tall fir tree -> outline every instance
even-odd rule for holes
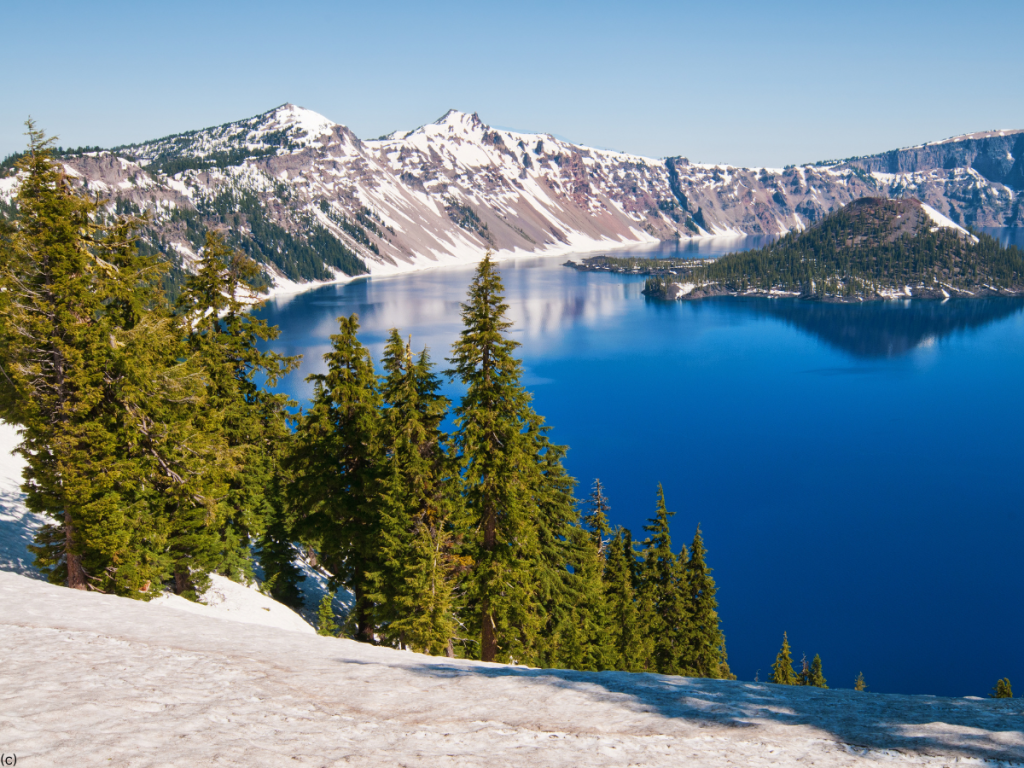
[[[100,204],[78,190],[51,156],[49,139],[29,123],[30,148],[22,162],[23,180],[17,197],[18,221],[3,241],[0,277],[4,295],[1,337],[7,347],[4,365],[10,387],[5,391],[4,415],[22,426],[21,454],[27,459],[24,488],[28,507],[53,519],[39,531],[33,548],[38,566],[56,583],[140,597],[150,596],[168,574],[167,533],[171,516],[180,509],[211,509],[216,493],[216,474],[224,463],[216,417],[207,420],[199,370],[184,352],[159,290],[164,266],[138,252],[135,242],[138,220],[101,215]]]
[[[208,233],[196,273],[186,278],[177,302],[177,311],[191,356],[204,368],[207,392],[206,407],[220,412],[221,433],[236,464],[224,480],[227,490],[219,503],[216,521],[209,521],[197,530],[189,526],[186,536],[194,540],[200,532],[210,540],[201,547],[206,557],[184,557],[177,565],[179,590],[192,579],[188,575],[212,570],[237,580],[252,579],[251,549],[268,530],[280,528],[279,519],[285,515],[280,463],[291,435],[287,424],[288,407],[295,405],[286,396],[266,390],[299,365],[298,360],[260,349],[260,344],[278,337],[278,330],[249,311],[258,298],[256,286],[260,270],[250,258],[228,247],[218,233]],[[301,576],[287,557],[288,544],[278,532],[276,552],[270,538],[260,542],[269,555],[263,569],[279,595],[296,602],[295,585]]]
[[[706,562],[706,551],[698,524],[694,537],[686,566],[685,586],[688,591],[690,619],[691,623],[688,652],[685,666],[697,677],[718,678],[722,673],[724,639],[720,627],[720,621],[717,611],[716,586],[709,567]]]
[[[653,641],[645,631],[646,625],[641,621],[634,588],[635,553],[628,532],[620,528],[608,544],[608,555],[606,564],[604,585],[607,607],[608,644],[610,648],[608,668],[634,672],[645,671],[653,662]]]
[[[375,503],[379,509],[378,569],[372,575],[378,632],[391,643],[406,646],[423,653],[453,655],[458,623],[457,578],[468,566],[467,558],[459,553],[467,536],[457,468],[447,453],[441,425],[448,410],[448,400],[438,394],[439,381],[433,373],[426,349],[414,362],[410,344],[404,343],[396,329],[392,329],[382,360],[385,376],[381,383],[383,404],[381,469]]]
[[[669,520],[674,513],[667,510],[663,488],[659,482],[655,515],[643,529],[651,535],[644,541],[641,582],[641,621],[646,622],[654,643],[654,661],[657,671],[664,674],[693,674],[686,665],[692,624],[685,581],[686,577],[685,566],[688,559],[685,545],[678,559],[672,549]]]
[[[583,519],[587,527],[591,531],[600,551],[604,552],[606,540],[612,531],[609,522],[608,514],[611,508],[602,483],[599,478],[595,478],[591,491],[586,503],[587,511]]]
[[[772,674],[770,680],[773,683],[785,685],[798,685],[798,677],[792,665],[792,656],[787,634],[784,632],[783,643],[777,656],[776,660],[772,666]]]
[[[331,587],[346,586],[355,598],[348,620],[356,640],[374,642],[373,610],[370,575],[379,568],[376,548],[380,523],[374,501],[378,489],[382,440],[381,398],[369,351],[358,341],[358,317],[339,317],[339,333],[331,336],[332,350],[324,355],[328,373],[307,376],[314,388],[310,409],[302,414],[285,467],[291,474],[286,496],[296,515],[295,531],[300,539],[314,546],[321,561],[332,574]]]
[[[528,661],[534,654],[542,622],[533,566],[538,562],[536,490],[543,484],[535,442],[528,430],[537,423],[529,395],[521,385],[522,365],[513,353],[519,345],[505,336],[512,323],[507,320],[501,280],[488,253],[478,266],[462,309],[463,329],[452,350],[446,375],[461,381],[467,391],[455,412],[454,444],[465,484],[466,503],[476,535],[473,556],[475,566],[466,583],[480,633],[479,657],[485,661],[507,660]]]

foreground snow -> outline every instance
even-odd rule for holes
[[[886,695],[617,673],[592,674],[537,670],[429,657],[172,610],[162,606],[61,588],[9,573],[0,573],[0,692],[0,747],[28,765],[343,765],[492,765],[579,766],[630,765],[870,765],[889,763],[932,765],[990,760],[1024,764],[1024,704],[1019,700],[972,700]]]
[[[299,616],[254,590],[217,577],[202,606],[169,596],[147,603],[53,586],[35,579],[24,548],[38,519],[25,511],[16,485],[22,462],[7,453],[17,436],[9,426],[0,424],[0,727],[0,753],[17,755],[22,765],[129,766],[331,766],[646,766],[925,765],[976,764],[1024,765],[1024,701],[899,696],[648,675],[538,670],[431,657],[316,636]]]

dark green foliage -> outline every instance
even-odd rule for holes
[[[785,685],[797,685],[799,681],[798,677],[792,665],[792,657],[787,635],[785,632],[782,646],[772,667],[772,674],[770,680],[772,683]]]
[[[338,630],[333,609],[333,601],[331,592],[329,590],[322,598],[318,607],[317,622],[317,634],[323,636],[328,636],[333,637],[337,636]]]
[[[512,352],[520,345],[504,336],[511,324],[506,318],[501,281],[488,254],[482,261],[471,284],[467,303],[462,305],[463,330],[453,347],[447,376],[456,377],[468,388],[455,414],[454,444],[465,486],[465,499],[477,537],[473,547],[475,566],[466,586],[481,629],[480,658],[489,662],[499,658],[523,661],[532,657],[541,623],[534,566],[539,558],[537,493],[546,482],[537,458],[538,443],[529,432],[540,423],[531,406],[531,399],[520,383],[522,367]],[[557,505],[557,477],[549,487],[550,499]]]
[[[816,654],[810,668],[808,680],[808,685],[820,688],[828,688],[823,672],[820,656]]]
[[[476,233],[489,243],[493,240],[486,224],[482,222],[476,212],[469,206],[460,203],[452,197],[447,197],[445,201],[445,209],[450,219],[463,229]]]
[[[392,330],[383,358],[385,376],[380,384],[384,409],[382,428],[382,465],[375,499],[381,524],[377,546],[377,569],[371,575],[377,632],[388,642],[425,653],[454,655],[458,621],[456,601],[458,578],[471,562],[460,553],[468,534],[457,467],[446,450],[446,438],[440,428],[450,403],[438,394],[439,383],[425,349],[414,362],[410,344],[403,342],[396,328]]]
[[[333,236],[322,225],[314,224],[305,229],[304,236],[293,234],[269,219],[262,203],[255,193],[249,190],[234,191],[229,189],[221,192],[211,200],[198,202],[195,214],[179,208],[172,215],[172,220],[179,216],[198,233],[202,225],[201,216],[216,216],[224,220],[231,215],[232,223],[245,224],[244,230],[236,226],[231,231],[228,242],[260,263],[276,265],[290,280],[313,279],[327,279],[333,276],[326,268],[333,267],[349,275],[365,274],[367,270],[361,259]]]
[[[241,165],[246,160],[252,158],[259,158],[276,155],[277,151],[275,147],[252,149],[241,147],[235,147],[225,151],[215,151],[201,157],[197,156],[180,156],[175,153],[159,155],[151,162],[145,166],[146,171],[152,174],[161,173],[169,176],[173,176],[187,170],[205,170],[213,168],[223,168]]]
[[[938,292],[941,287],[971,289],[982,284],[1019,291],[1024,285],[1024,253],[1012,246],[1005,248],[988,235],[977,235],[977,243],[955,229],[935,227],[914,201],[865,198],[843,207],[803,233],[790,233],[762,249],[728,255],[673,279],[704,285],[713,284],[730,291],[782,289],[820,298],[870,296],[881,290],[901,290],[905,286],[924,286]]]
[[[1010,680],[1007,678],[997,680],[997,683],[990,695],[991,698],[1012,698],[1013,696]]]
[[[377,534],[380,528],[379,508],[375,503],[382,465],[382,401],[369,353],[357,340],[358,316],[339,317],[339,333],[331,337],[332,350],[324,356],[329,371],[306,378],[315,385],[310,409],[301,416],[286,466],[291,475],[287,491],[289,504],[296,512],[295,531],[302,540],[316,547],[320,560],[332,574],[332,589],[344,584],[353,593],[356,602],[348,618],[358,639],[372,641],[374,632],[370,577],[379,567],[376,550]]]
[[[636,564],[636,556],[630,539],[626,532],[620,528],[609,543],[604,582],[607,622],[608,668],[636,672],[653,668],[653,641],[647,632],[648,624],[641,621],[634,588]]]
[[[691,547],[689,559],[686,564],[685,586],[689,593],[691,633],[686,666],[698,677],[716,678],[721,674],[723,638],[720,628],[720,621],[717,613],[716,586],[705,560],[706,552],[698,525]]]
[[[690,665],[690,651],[693,629],[685,569],[688,558],[685,545],[678,558],[673,554],[668,519],[676,513],[667,511],[663,489],[659,483],[655,517],[643,529],[652,535],[643,542],[640,590],[642,613],[654,642],[654,662],[658,671],[664,674],[695,674]]]

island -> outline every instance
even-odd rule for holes
[[[691,300],[717,296],[754,296],[793,297],[830,302],[856,302],[885,299],[1014,296],[1024,294],[1024,252],[1014,246],[1006,247],[990,236],[966,230],[917,199],[859,198],[803,231],[788,234],[764,248],[726,255],[718,259],[659,259],[595,257],[573,265],[576,269],[647,275],[644,296],[660,300]]]

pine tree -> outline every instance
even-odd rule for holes
[[[319,604],[317,619],[317,634],[323,636],[328,636],[333,637],[337,636],[338,627],[335,621],[335,616],[333,608],[332,592],[328,591],[322,598]]]
[[[456,411],[454,441],[465,486],[466,503],[477,538],[473,550],[474,568],[466,584],[480,627],[480,658],[485,661],[506,660],[526,661],[532,653],[542,620],[536,594],[534,569],[538,556],[535,493],[542,482],[535,444],[527,430],[538,421],[520,381],[523,367],[513,354],[518,345],[504,335],[512,324],[507,320],[501,281],[488,254],[479,264],[461,312],[464,327],[453,347],[447,376],[461,380],[467,391]]]
[[[374,499],[378,486],[378,474],[381,464],[381,398],[369,353],[357,339],[358,318],[354,315],[339,318],[339,333],[331,337],[332,349],[324,357],[329,371],[307,377],[314,387],[311,408],[302,415],[285,466],[291,474],[286,497],[298,516],[294,529],[301,540],[316,547],[320,560],[332,574],[331,587],[345,585],[356,598],[348,619],[357,640],[374,641],[373,606],[368,596],[371,586],[368,575],[378,569],[376,550],[380,526]]]
[[[691,631],[686,665],[696,676],[711,678],[720,677],[724,641],[717,612],[716,586],[706,562],[706,553],[699,524],[695,533],[686,567],[685,585],[688,590]]]
[[[264,386],[274,386],[280,378],[298,366],[298,360],[258,349],[261,343],[277,338],[278,331],[248,311],[257,297],[255,284],[260,274],[257,265],[245,255],[230,249],[216,233],[208,233],[197,273],[186,278],[176,306],[191,356],[204,368],[207,391],[206,408],[220,412],[221,433],[236,465],[223,480],[228,489],[220,502],[216,522],[208,521],[198,530],[211,539],[201,549],[208,557],[184,556],[177,564],[179,587],[190,581],[188,574],[213,570],[238,581],[253,578],[249,552],[260,536],[284,514],[280,462],[290,438],[286,420],[288,407],[295,405],[286,396],[269,393]],[[291,597],[299,576],[283,550],[264,565],[268,578],[276,576],[274,584],[278,593]],[[280,532],[275,547],[287,549]],[[200,534],[189,528],[185,535],[193,539]]]
[[[630,539],[623,529],[618,529],[608,546],[608,556],[606,565],[604,590],[606,596],[609,655],[608,668],[634,672],[642,671],[647,668],[644,663],[645,658],[653,656],[653,645],[648,637],[644,635],[634,591],[634,568],[635,556]]]
[[[991,698],[1011,698],[1013,697],[1011,684],[1008,678],[997,680],[997,683],[990,695]]]
[[[866,683],[862,672],[859,672],[855,682],[854,690],[860,692],[866,691],[867,687],[868,687]]]
[[[403,342],[396,328],[392,329],[382,360],[386,375],[380,385],[385,408],[382,427],[382,459],[376,503],[379,508],[378,569],[372,574],[377,630],[389,642],[427,653],[453,655],[458,618],[456,608],[457,576],[469,563],[458,553],[466,534],[457,468],[444,449],[445,439],[440,426],[447,412],[448,401],[437,393],[439,382],[432,372],[428,353],[424,349],[417,363],[412,359],[411,345]]]
[[[798,685],[798,679],[792,665],[792,659],[790,647],[786,633],[785,632],[782,646],[772,667],[772,675],[770,680],[772,683],[786,685]]]
[[[51,156],[49,140],[29,123],[30,149],[21,165],[25,174],[17,199],[17,225],[2,239],[4,251],[0,266],[3,313],[0,335],[6,347],[4,415],[22,426],[21,452],[27,462],[24,487],[28,507],[54,520],[39,531],[33,549],[38,567],[55,583],[139,597],[150,597],[168,574],[167,534],[178,511],[214,508],[217,470],[230,459],[222,459],[218,427],[203,416],[205,403],[197,366],[186,356],[159,289],[164,267],[136,250],[137,220],[102,216],[99,203],[78,192]]]
[[[816,654],[811,665],[808,681],[808,685],[820,688],[828,688],[826,681],[823,675],[822,663],[820,657],[820,655]]]
[[[605,495],[604,488],[599,478],[595,478],[590,495],[587,501],[588,512],[583,518],[586,525],[593,534],[599,548],[603,554],[606,539],[611,532],[608,517],[610,505]]]
[[[567,448],[550,443],[541,419],[537,416],[528,431],[539,476],[533,495],[537,549],[534,561],[530,566],[534,576],[534,591],[539,610],[539,628],[534,644],[533,662],[540,666],[558,666],[570,668],[599,669],[603,663],[600,652],[593,645],[603,625],[603,606],[600,601],[600,567],[595,560],[596,553],[578,552],[588,534],[580,528],[579,513],[572,493],[576,482],[565,470],[562,462]],[[586,579],[579,570],[585,563],[587,567]]]
[[[644,541],[641,580],[641,620],[647,622],[647,630],[654,640],[654,661],[657,671],[663,674],[693,674],[686,664],[692,628],[685,578],[688,556],[684,545],[679,558],[672,552],[669,519],[674,513],[667,510],[662,486],[659,482],[655,517],[643,529],[652,535]]]

